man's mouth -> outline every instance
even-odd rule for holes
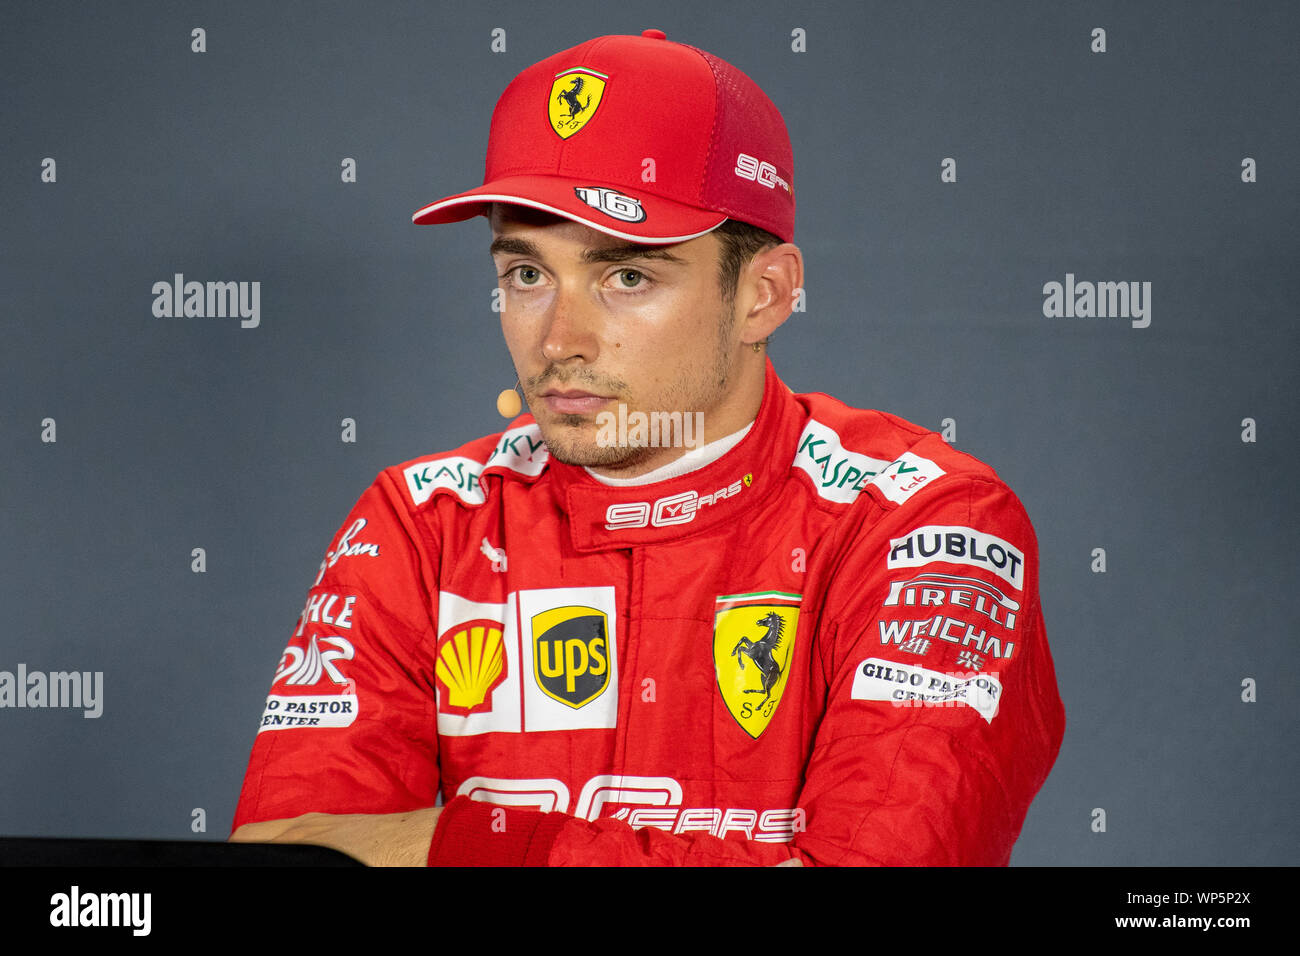
[[[572,414],[583,415],[592,414],[602,409],[613,398],[580,390],[552,389],[541,392],[540,398],[545,402],[548,409],[557,414]]]

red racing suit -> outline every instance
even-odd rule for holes
[[[233,826],[307,813],[393,813],[446,803],[429,852],[430,864],[773,864],[795,856],[806,864],[1006,864],[1028,808],[1056,759],[1065,723],[1039,604],[1036,536],[1018,499],[991,469],[925,430],[882,412],[855,410],[823,394],[792,395],[768,362],[762,406],[749,433],[721,458],[683,476],[640,486],[606,487],[581,468],[552,461],[530,416],[520,417],[505,433],[384,470],[349,515],[329,550],[273,680]]]

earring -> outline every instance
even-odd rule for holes
[[[522,400],[516,389],[520,387],[520,383],[517,378],[515,386],[500,393],[497,399],[497,409],[500,415],[507,419],[512,419],[518,416],[522,408]]]

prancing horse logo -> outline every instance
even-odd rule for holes
[[[749,657],[760,671],[762,685],[761,689],[748,688],[743,691],[747,694],[761,693],[765,695],[758,705],[760,707],[770,698],[773,688],[781,676],[782,670],[773,655],[774,650],[779,647],[784,628],[784,622],[780,615],[775,612],[771,612],[754,623],[767,628],[767,633],[756,642],[742,636],[730,653],[737,658],[737,662],[741,670],[745,670],[745,663],[741,655]]]
[[[716,601],[713,643],[713,660],[722,701],[741,729],[753,739],[758,739],[772,719],[784,696],[797,637],[801,595],[773,589],[764,591],[719,596]]]
[[[557,75],[553,83],[547,108],[550,125],[562,139],[567,139],[582,128],[595,114],[601,102],[608,77],[595,71],[584,69],[573,69]]]
[[[562,90],[555,99],[562,100],[568,107],[570,120],[589,107],[591,98],[589,94],[586,104],[580,101],[579,96],[584,86],[584,80],[582,76],[573,76],[572,85],[568,90]]]

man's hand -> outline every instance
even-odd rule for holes
[[[242,826],[231,835],[230,842],[315,844],[338,850],[369,866],[422,866],[426,864],[433,833],[442,808],[436,807],[396,814],[336,814],[310,813],[294,818],[253,823]]]

